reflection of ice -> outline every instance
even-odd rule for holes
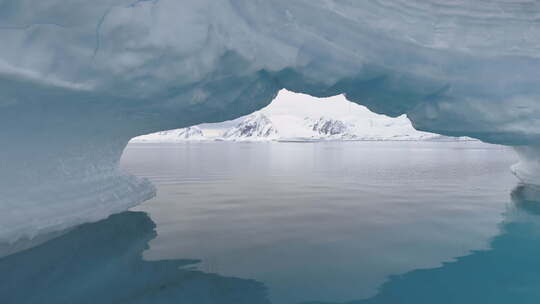
[[[0,259],[0,271],[2,275],[0,287],[0,297],[2,304],[45,303],[227,303],[243,303],[247,304],[268,303],[264,286],[256,281],[224,277],[214,274],[205,273],[186,267],[198,262],[197,260],[184,260],[142,261],[141,252],[148,247],[148,242],[156,236],[155,225],[144,212],[125,212],[96,223],[83,225],[66,234],[41,245]]]
[[[188,267],[199,261],[186,259],[154,261],[143,261],[140,253],[148,247],[148,242],[156,236],[155,225],[144,212],[124,212],[97,223],[83,225],[57,238],[33,248],[0,259],[0,282],[0,298],[3,303],[124,303],[269,303],[264,286],[256,281],[224,277],[195,270]],[[521,185],[512,192],[512,201],[501,227],[502,233],[491,241],[491,249],[478,251],[436,268],[411,271],[403,275],[390,277],[389,281],[382,286],[378,294],[370,299],[348,302],[347,304],[416,303],[536,303],[540,295],[540,245],[540,189]],[[315,301],[306,303],[328,303]]]
[[[383,285],[378,294],[372,298],[365,300],[346,302],[350,304],[396,304],[403,303],[428,304],[437,303],[442,304],[458,303],[462,304],[473,303],[538,303],[540,296],[540,189],[528,186],[520,186],[512,191],[512,198],[513,204],[507,212],[505,221],[501,225],[502,233],[491,241],[491,249],[487,250],[477,251],[467,256],[457,258],[456,262],[445,263],[442,267],[412,271],[403,275],[391,277],[389,281]],[[312,304],[324,302],[308,302]]]

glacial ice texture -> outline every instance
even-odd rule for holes
[[[523,147],[540,145],[540,2],[532,0],[463,1],[423,0],[336,1],[329,0],[198,0],[62,1],[0,0],[0,169],[0,241],[33,236],[37,231],[61,229],[70,224],[99,219],[150,197],[154,190],[148,182],[118,172],[117,163],[125,144],[134,136],[201,123],[228,120],[253,112],[268,104],[282,88],[321,97],[341,94],[375,112],[395,116],[406,114],[417,129],[446,135],[475,137],[487,142]],[[514,171],[527,182],[538,183],[533,177],[537,167],[525,167],[531,161],[523,161]]]

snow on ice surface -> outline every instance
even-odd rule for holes
[[[518,177],[526,173],[526,182],[538,183],[534,176],[540,143],[540,3],[532,0],[466,1],[416,0],[344,1],[319,0],[155,1],[64,1],[0,0],[0,142],[7,143],[0,151],[0,240],[12,240],[38,231],[63,227],[65,223],[85,222],[124,208],[147,196],[144,184],[117,171],[118,160],[129,139],[138,135],[211,122],[225,121],[249,114],[266,106],[282,88],[321,97],[343,94],[351,101],[367,106],[370,110],[396,117],[406,113],[416,129],[452,136],[469,136],[493,143],[527,147],[522,165],[515,167]],[[85,207],[75,207],[62,193],[80,197]],[[92,210],[92,200],[101,202],[95,216],[88,217],[80,210]],[[108,178],[117,178],[115,183],[102,183]]]

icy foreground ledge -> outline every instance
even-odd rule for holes
[[[45,230],[100,218],[141,201],[153,192],[151,185],[117,172],[118,160],[126,143],[134,136],[208,122],[224,121],[248,114],[267,105],[282,88],[321,97],[340,94],[379,113],[395,116],[406,114],[417,129],[446,135],[474,137],[489,142],[515,146],[540,146],[540,48],[539,1],[501,1],[384,0],[376,1],[253,0],[133,1],[62,1],[0,0],[0,140],[3,144],[0,154],[0,240],[10,240]],[[516,168],[516,173],[529,183],[539,183],[536,166],[529,160],[534,152],[526,152],[527,160]]]

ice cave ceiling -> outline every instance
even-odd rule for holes
[[[55,213],[42,214],[38,206],[67,200],[74,201],[65,216],[66,221],[95,220],[128,207],[148,197],[153,191],[144,182],[117,172],[117,162],[127,141],[137,135],[201,123],[235,118],[266,106],[282,88],[321,97],[340,94],[379,113],[395,116],[406,113],[417,129],[448,135],[471,136],[489,142],[517,146],[524,160],[517,169],[526,181],[532,181],[540,170],[537,159],[540,142],[540,2],[523,0],[506,1],[380,0],[376,1],[318,0],[156,0],[152,1],[0,0],[0,141],[6,145],[0,152],[0,188],[5,195],[0,200],[0,213],[11,218],[0,222],[0,239],[32,234],[32,228],[17,219],[32,214],[41,218],[33,226],[62,228]],[[103,207],[87,207],[97,197]],[[91,215],[82,215],[81,210],[92,210]],[[98,197],[91,189],[102,189]]]

